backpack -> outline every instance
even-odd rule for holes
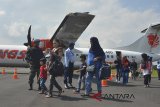
[[[109,78],[111,73],[111,69],[109,65],[107,64],[103,64],[102,67],[101,67],[99,72],[99,76],[101,80]]]
[[[59,60],[57,56],[55,56],[55,58],[51,65],[51,67],[50,65],[48,72],[49,70],[50,75],[52,75],[56,77],[59,76],[63,76],[64,72],[64,68],[63,63]]]

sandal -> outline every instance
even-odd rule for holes
[[[74,94],[79,94],[81,92],[78,90],[74,90]]]
[[[58,97],[59,96],[63,93],[64,93],[64,90],[60,90],[58,93]]]
[[[80,96],[85,97],[89,97],[89,94],[83,94]]]

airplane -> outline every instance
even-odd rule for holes
[[[71,13],[67,14],[57,29],[53,35],[50,39],[40,39],[40,47],[43,51],[47,49],[48,48],[52,49],[53,47],[53,39],[58,39],[63,43],[64,47],[68,47],[69,43],[73,42],[75,43],[80,36],[87,27],[91,22],[95,16],[96,15],[92,15],[88,13],[90,12],[79,13],[81,12],[74,12],[76,13]],[[26,55],[27,47],[28,46],[18,45],[0,45],[0,67],[28,67],[28,65],[24,59]],[[30,26],[28,31],[27,40],[28,40],[27,45],[32,46],[34,45],[33,41],[31,41],[31,26]]]
[[[104,50],[106,57],[106,63],[113,64],[117,57],[118,56],[127,56],[130,62],[134,59],[137,63],[140,63],[142,59],[141,60],[141,55],[142,53],[146,53],[151,57],[153,61],[156,61],[160,59],[160,53],[159,55],[160,45],[159,41],[160,35],[160,24],[153,25],[151,24],[148,28],[143,30],[142,33],[146,33],[142,37],[133,43],[131,45],[112,49],[104,49]],[[87,12],[83,13],[79,13],[75,12],[77,13],[71,13],[65,16],[65,17],[60,25],[54,34],[51,39],[40,39],[40,46],[42,50],[49,48],[53,49],[52,48],[53,44],[52,43],[53,39],[57,39],[61,40],[66,48],[70,42],[74,42],[75,43],[83,32],[91,22],[95,16],[96,15],[92,15]],[[13,67],[28,67],[28,65],[25,60],[24,60],[27,48],[26,46],[10,45],[0,45],[0,66]],[[81,54],[83,54],[87,55],[87,54],[89,50],[88,48],[76,48],[74,49],[75,57],[75,67],[80,65],[80,60],[79,58]],[[28,34],[30,33],[30,29],[29,28]],[[31,45],[33,45],[33,43],[31,40]]]
[[[106,57],[106,63],[113,64],[114,64],[114,62],[117,58],[117,56],[122,56],[120,57],[126,56],[131,63],[133,60],[133,59],[139,64],[140,64],[142,59],[141,55],[142,53],[146,53],[149,57],[152,57],[152,62],[160,60],[160,24],[150,24],[149,27],[141,31],[141,33],[144,33],[144,35],[133,43],[127,46],[120,47],[112,49],[103,49],[105,53]],[[75,48],[78,50],[82,52],[82,53],[87,55],[89,49],[85,48]],[[79,64],[78,60],[76,61],[77,65]],[[77,56],[79,56],[78,52],[76,55]]]

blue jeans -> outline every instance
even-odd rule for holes
[[[40,85],[42,90],[47,90],[46,85],[45,86],[46,79],[42,78],[40,78]]]
[[[91,89],[91,84],[94,74],[96,77],[97,88],[98,92],[102,92],[101,81],[100,77],[99,76],[99,69],[96,69],[95,73],[91,72],[87,72],[86,76],[86,80],[85,85],[86,85],[85,90],[85,94],[89,94]]]
[[[116,77],[117,81],[120,81],[122,73],[122,68],[120,67],[116,67],[117,72]]]
[[[123,84],[124,84],[128,83],[129,73],[129,69],[125,69],[125,71],[123,68]]]
[[[80,75],[78,81],[77,91],[80,91],[81,85],[82,81],[84,86],[85,86],[85,75],[81,76],[83,75]]]

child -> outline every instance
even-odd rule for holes
[[[160,80],[160,61],[158,61],[157,64],[157,68],[158,76],[158,80]]]
[[[149,76],[150,72],[149,74],[151,67],[151,66],[148,60],[148,58],[147,54],[144,53],[140,56],[142,56],[142,60],[140,66],[142,72],[143,72],[144,79],[144,83],[145,87],[144,85],[145,89],[147,87],[149,87]]]
[[[40,73],[39,77],[41,89],[42,89],[40,93],[39,91],[39,94],[45,94],[47,91],[47,87],[46,89],[45,83],[47,79],[47,71],[46,64],[46,60],[47,59],[44,58],[40,59],[40,66],[41,64],[40,69]]]
[[[80,67],[80,69],[74,71],[79,72],[80,72],[79,79],[78,78],[78,83],[77,86],[78,84],[76,91],[75,89],[75,93],[79,93],[80,92],[81,84],[82,80],[84,84],[84,85],[83,89],[85,86],[85,77],[87,64],[86,63],[86,56],[85,55],[81,55],[80,58],[82,63]]]

